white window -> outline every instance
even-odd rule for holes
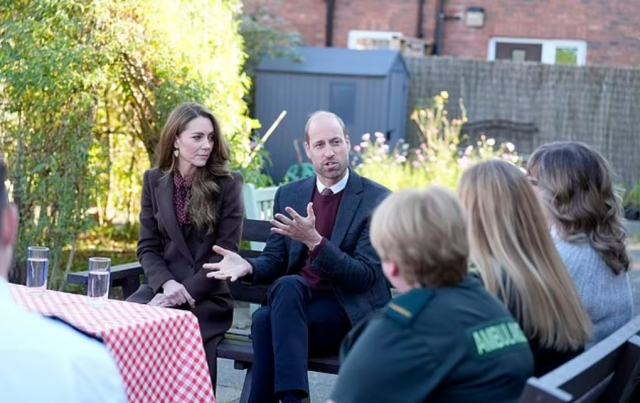
[[[489,43],[488,60],[499,60],[504,59],[518,61],[536,61],[548,64],[585,65],[586,61],[587,46],[586,41],[562,40],[529,39],[515,38],[492,38]]]
[[[390,31],[375,31],[349,30],[348,49],[365,50],[390,49],[392,39],[396,37],[401,37],[404,35],[400,32]]]

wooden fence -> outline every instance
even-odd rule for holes
[[[534,125],[537,129],[528,141],[516,140],[516,146],[521,153],[528,154],[537,146],[546,142],[564,140],[577,140],[590,144],[599,150],[611,161],[619,176],[618,180],[632,186],[640,181],[640,69],[601,67],[580,67],[545,65],[534,63],[494,62],[445,58],[405,58],[411,74],[409,108],[428,105],[433,96],[445,90],[449,92],[450,98],[449,109],[452,117],[461,116],[457,100],[462,97],[470,123],[481,121],[508,121],[530,126]],[[410,122],[408,126],[408,138],[415,142],[419,135],[415,123]]]

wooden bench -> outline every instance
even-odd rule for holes
[[[253,358],[253,351],[250,336],[240,334],[230,330],[217,348],[218,358],[234,360],[234,368],[247,371],[244,382],[240,403],[247,403],[250,392]],[[121,287],[125,299],[138,289],[144,276],[144,272],[139,262],[135,262],[121,265],[113,266],[111,270],[111,287]],[[234,300],[257,304],[261,304],[267,294],[268,286],[264,285],[252,286],[239,281],[228,283]],[[267,221],[245,219],[243,225],[243,232],[242,239],[244,243],[265,242],[270,234],[271,224]],[[337,357],[311,358],[308,363],[310,371],[332,374],[338,374],[339,362]],[[88,281],[88,271],[68,274],[67,283],[86,286]],[[240,249],[240,255],[244,258],[251,258],[260,256],[260,251],[249,249]]]
[[[487,138],[493,138],[498,145],[504,142],[510,142],[514,144],[519,155],[526,160],[534,150],[539,131],[535,123],[529,122],[520,122],[508,120],[496,119],[491,120],[485,120],[466,123],[461,131],[469,137],[469,144],[475,144],[483,134]],[[466,142],[460,145],[466,145]]]
[[[577,357],[551,372],[540,378],[530,378],[520,399],[519,403],[558,403],[562,402],[591,403],[635,403],[640,402],[640,335],[640,316],[636,316],[633,320],[610,336]]]

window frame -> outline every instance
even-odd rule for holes
[[[358,49],[357,44],[359,39],[386,40],[390,41],[395,37],[403,37],[403,33],[398,31],[387,31],[365,30],[350,30],[348,36],[348,49]]]
[[[587,41],[571,40],[539,39],[525,38],[494,37],[490,39],[488,49],[488,60],[492,61],[495,60],[497,44],[499,43],[516,44],[521,44],[542,45],[542,51],[541,62],[545,64],[556,64],[557,48],[573,48],[577,49],[577,66],[581,66],[586,65],[587,47]]]

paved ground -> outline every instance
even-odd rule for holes
[[[231,361],[219,359],[217,402],[222,403],[238,403],[244,378],[245,371],[235,370]],[[337,376],[310,372],[309,379],[311,391],[311,403],[325,403],[329,397],[331,390]],[[634,296],[635,313],[640,315],[640,244],[630,245],[630,251],[634,262],[633,269],[630,274]],[[234,318],[234,323],[233,327],[241,331],[248,331],[251,324],[248,305],[242,304],[235,309]],[[629,222],[628,226],[630,234],[640,234],[640,222]]]

